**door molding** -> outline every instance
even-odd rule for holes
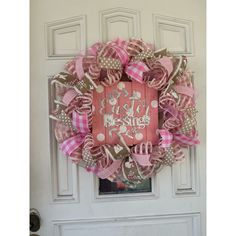
[[[124,8],[116,7],[118,8],[107,9],[109,10],[104,10],[99,12],[100,24],[100,40],[104,42],[107,41],[111,40],[109,33],[111,30],[112,25],[115,25],[116,23],[120,23],[124,24],[127,28],[128,35],[125,36],[128,38],[137,37],[138,39],[141,35],[140,22],[140,12],[136,10],[132,9]]]
[[[168,50],[172,53],[176,55],[179,55],[194,56],[193,27],[193,23],[191,20],[187,20],[173,17],[156,14],[153,14],[153,22],[154,30],[153,28],[154,36],[154,43],[157,48],[168,48]],[[171,43],[165,39],[169,38],[171,39],[174,37],[180,40],[175,40],[175,42],[171,41]]]
[[[78,166],[72,163],[68,158],[64,157],[60,150],[59,150],[57,142],[54,133],[54,126],[55,122],[49,117],[50,140],[50,158],[51,176],[51,180],[52,192],[51,199],[52,203],[68,203],[79,202],[79,193],[78,195],[79,185]],[[51,79],[48,80],[49,96],[49,111],[55,110],[55,105],[54,101],[56,100],[54,86],[51,85]]]
[[[87,26],[86,15],[80,15],[75,17],[64,19],[58,20],[51,22],[45,24],[46,46],[46,51],[47,59],[70,59],[77,55],[79,51],[86,51],[87,33]],[[68,47],[61,48],[61,42],[65,43],[67,41],[71,44],[66,46]]]
[[[172,166],[172,178],[173,196],[176,197],[197,196],[199,195],[199,168],[198,159],[196,153],[196,149],[195,147],[191,147],[186,150],[185,158],[183,161]]]
[[[83,230],[90,230],[90,236],[99,230],[101,235],[110,235],[110,232],[118,231],[121,234],[114,234],[117,235],[121,235],[123,232],[120,226],[126,229],[127,234],[129,228],[132,233],[142,230],[146,232],[145,230],[147,227],[150,231],[147,232],[158,232],[162,235],[168,235],[172,236],[176,235],[189,236],[200,236],[201,234],[200,220],[201,216],[199,212],[193,212],[195,213],[176,214],[166,215],[132,216],[122,217],[100,218],[84,219],[62,220],[53,220],[52,225],[54,234],[52,235],[57,236],[78,235],[82,234]]]

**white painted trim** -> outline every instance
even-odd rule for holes
[[[132,226],[139,225],[170,224],[186,223],[188,230],[192,233],[188,236],[201,236],[201,231],[200,222],[201,216],[199,212],[195,212],[191,213],[176,214],[158,215],[151,215],[135,216],[119,217],[101,218],[79,219],[69,219],[71,220],[66,219],[54,220],[52,222],[53,231],[55,236],[61,236],[62,232],[63,226],[67,226],[67,227],[71,225],[71,229],[75,230],[77,226],[78,230],[86,227],[100,227],[104,225],[108,226],[109,225],[115,227],[127,225]]]
[[[180,181],[177,177],[177,172],[181,172],[180,166],[177,164],[172,166],[172,183],[173,193],[173,197],[178,197],[195,196],[199,196],[199,168],[198,159],[196,155],[196,149],[197,148],[193,147],[189,149],[189,156],[185,158],[189,158],[190,163],[189,167],[190,177],[189,181],[190,185],[186,187],[181,187],[181,183],[178,181]],[[187,160],[182,160],[185,161]]]
[[[104,42],[108,41],[108,35],[109,31],[107,23],[112,22],[125,22],[128,24],[132,24],[132,34],[130,31],[128,36],[127,34],[127,38],[131,38],[133,37],[140,38],[141,34],[140,14],[140,12],[136,10],[132,9],[117,7],[118,8],[114,8],[105,10],[99,12],[100,23],[99,28],[100,36],[100,40]]]
[[[74,58],[79,52],[80,51],[84,51],[86,50],[87,42],[87,24],[86,15],[82,15],[74,17],[58,20],[51,22],[46,23],[45,25],[45,29],[46,53],[46,59],[50,60],[51,59],[55,60],[56,59],[60,59],[65,60]],[[54,31],[57,30],[65,30],[70,27],[72,27],[73,26],[80,26],[80,38],[78,43],[80,43],[81,47],[76,53],[70,54],[58,54],[54,52],[55,41],[54,36]]]
[[[183,50],[178,51],[174,51],[168,50],[172,53],[176,55],[179,55],[194,56],[194,38],[193,27],[193,23],[191,20],[187,20],[174,17],[161,15],[157,14],[153,14],[153,22],[154,42],[156,48],[163,48],[164,42],[162,42],[161,35],[161,25],[172,27],[176,29],[175,31],[178,32],[178,29],[183,29],[185,33],[185,49]]]

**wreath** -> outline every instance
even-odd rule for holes
[[[55,95],[54,106],[50,115],[53,120],[53,128],[56,139],[63,154],[74,162],[101,178],[116,182],[120,181],[129,186],[135,186],[154,175],[164,165],[170,166],[184,158],[183,149],[200,143],[196,129],[195,93],[192,82],[192,73],[187,67],[187,58],[183,56],[175,56],[165,49],[155,50],[153,45],[138,39],[123,40],[119,38],[105,43],[99,42],[94,44],[84,53],[79,54],[65,65],[65,71],[57,74],[50,80]]]

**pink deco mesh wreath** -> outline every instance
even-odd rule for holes
[[[54,122],[54,130],[56,139],[63,154],[74,162],[85,168],[88,172],[92,172],[102,179],[107,179],[111,181],[121,181],[127,185],[134,186],[154,175],[161,166],[166,165],[170,166],[184,158],[183,148],[199,144],[198,135],[196,129],[195,93],[193,88],[191,71],[187,67],[187,60],[185,56],[175,56],[169,53],[166,49],[154,50],[154,46],[138,39],[123,40],[119,38],[113,41],[105,43],[96,43],[89,48],[85,54],[80,54],[65,65],[65,71],[55,75],[51,81],[51,85],[55,95],[55,105],[50,115]]]

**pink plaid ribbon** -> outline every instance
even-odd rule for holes
[[[77,128],[78,132],[81,133],[85,134],[89,133],[88,120],[87,114],[85,113],[81,115],[74,111],[73,110],[72,117],[73,117],[72,122],[73,126]]]
[[[85,134],[82,134],[81,133],[77,134],[77,135],[65,140],[60,146],[60,147],[62,151],[65,156],[69,156],[83,143],[85,138]]]
[[[89,133],[88,118],[86,113],[81,115],[74,111],[73,110],[72,117],[72,122],[73,126],[77,129],[78,133],[78,134],[70,138],[65,140],[60,146],[60,147],[62,151],[65,156],[70,156],[77,148],[81,146],[85,139],[87,134]]]
[[[159,133],[161,137],[161,147],[166,148],[170,147],[173,139],[173,137],[172,132],[171,134],[168,130],[162,129],[161,130],[160,128]]]
[[[125,49],[126,45],[123,43],[127,43],[125,41],[123,42],[120,41],[119,43],[118,41],[115,43],[118,43],[118,45],[114,45],[114,48],[122,64],[123,65],[127,64],[127,63],[129,59],[129,57]],[[115,44],[114,42],[113,44]]]
[[[126,66],[125,70],[126,74],[137,81],[141,83],[143,83],[143,73],[147,71],[149,71],[149,69],[143,62],[139,61],[137,62],[132,62]]]

